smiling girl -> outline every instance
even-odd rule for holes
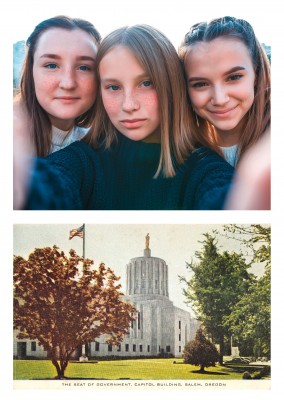
[[[179,54],[184,66],[187,79],[187,85],[190,102],[189,112],[193,121],[193,133],[197,142],[213,149],[224,156],[228,162],[235,166],[245,151],[255,143],[267,129],[270,123],[270,67],[268,58],[264,50],[258,41],[250,24],[244,20],[231,17],[225,17],[210,21],[195,24],[185,36],[179,50]]]
[[[74,19],[64,16],[58,16],[46,20],[37,25],[27,41],[27,52],[22,73],[20,98],[15,101],[15,113],[19,112],[16,107],[24,106],[31,120],[32,137],[34,142],[35,151],[38,156],[46,156],[50,153],[60,149],[77,140],[81,139],[87,132],[87,128],[94,117],[94,104],[97,93],[97,84],[95,72],[95,60],[100,40],[100,34],[90,22],[79,19]]]
[[[138,25],[115,30],[103,39],[97,55],[97,73],[99,80],[99,89],[95,107],[96,115],[89,132],[83,139],[44,159],[37,159],[33,173],[33,178],[24,208],[31,209],[148,210],[222,209],[233,175],[233,168],[213,151],[203,148],[194,151],[191,142],[189,116],[187,112],[187,95],[183,72],[176,50],[169,40],[159,31],[147,25]]]

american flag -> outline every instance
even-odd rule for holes
[[[70,232],[69,239],[70,240],[75,236],[79,236],[80,238],[84,238],[84,225],[80,226],[82,227],[72,229]]]

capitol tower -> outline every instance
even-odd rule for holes
[[[145,238],[145,248],[142,256],[132,258],[126,266],[126,291],[125,300],[135,305],[138,313],[137,318],[131,325],[129,332],[124,338],[123,342],[118,346],[112,346],[104,343],[103,337],[99,338],[98,342],[91,344],[90,353],[91,356],[105,356],[109,355],[127,357],[139,357],[168,356],[181,357],[185,344],[194,338],[197,328],[197,321],[191,317],[189,312],[174,306],[173,302],[169,299],[168,280],[168,266],[165,260],[160,258],[151,256],[150,241],[150,237],[148,233]],[[181,290],[180,286],[176,290]]]

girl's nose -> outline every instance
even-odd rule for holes
[[[229,97],[226,90],[223,86],[217,86],[216,88],[215,86],[212,92],[211,101],[212,105],[216,106],[225,104],[226,103],[229,101]]]
[[[60,88],[67,90],[73,89],[76,85],[76,80],[75,71],[70,70],[67,70],[63,71],[61,77],[60,82],[59,84]]]
[[[123,99],[122,109],[127,112],[131,112],[138,109],[139,107],[139,103],[137,97],[136,95],[135,97],[135,93],[131,92],[125,92]]]

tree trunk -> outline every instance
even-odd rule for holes
[[[205,365],[204,367],[203,363],[201,366],[200,364],[200,372],[204,372]]]
[[[52,363],[55,367],[57,372],[57,379],[64,379],[64,373],[67,366],[67,363],[65,362],[59,364],[57,360],[58,359],[52,359]]]
[[[224,338],[223,335],[220,339],[220,350],[219,361],[220,365],[223,365],[223,361],[224,349]]]

